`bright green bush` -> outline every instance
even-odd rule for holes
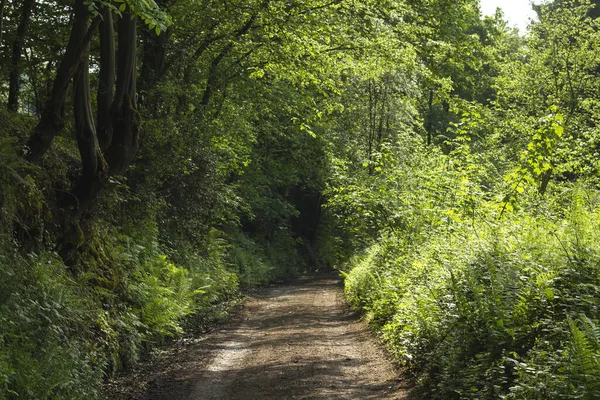
[[[194,296],[201,294],[202,290],[192,288],[189,273],[186,269],[179,267],[168,261],[166,256],[160,255],[153,258],[149,263],[141,266],[140,270],[134,273],[133,282],[130,287],[135,307],[142,323],[147,326],[148,334],[147,340],[152,341],[176,334],[181,333],[182,329],[179,323],[184,317],[192,312]]]
[[[475,224],[456,224],[452,229],[432,234],[427,241],[416,246],[392,235],[370,247],[366,254],[353,260],[346,277],[346,294],[353,305],[362,307],[396,358],[414,371],[432,398],[446,399],[457,398],[489,399],[506,398],[597,398],[600,355],[598,344],[598,307],[600,303],[600,212],[597,208],[600,193],[576,189],[555,195],[554,200],[573,205],[570,209],[558,207],[551,202],[536,205],[538,211],[514,213],[500,221],[479,221]]]

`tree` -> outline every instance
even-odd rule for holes
[[[76,208],[83,213],[98,192],[109,174],[121,174],[133,162],[139,146],[139,121],[137,107],[137,18],[140,17],[159,32],[161,27],[165,28],[168,21],[166,15],[159,11],[156,5],[150,7],[136,3],[124,3],[117,9],[109,3],[103,3],[97,11],[82,0],[76,0],[73,9],[74,13],[70,36],[64,54],[59,62],[49,97],[33,134],[27,142],[26,158],[33,163],[40,163],[55,137],[65,125],[65,107],[70,82],[74,79],[74,106],[75,132],[82,162],[82,174],[74,188],[73,195],[64,198],[77,200]],[[89,48],[97,27],[100,27],[99,84],[97,107],[97,131],[92,108],[89,75]],[[119,45],[115,52],[113,18],[115,11],[119,14],[117,25]],[[15,99],[19,88],[15,86]],[[115,62],[118,66],[115,73]]]
[[[9,111],[16,112],[19,107],[19,95],[21,83],[21,77],[22,71],[21,67],[22,63],[22,55],[24,42],[30,23],[31,17],[36,1],[34,0],[24,0],[22,8],[21,15],[13,43],[12,50],[12,56],[11,60],[12,68],[10,73],[9,84],[10,84],[7,107]]]

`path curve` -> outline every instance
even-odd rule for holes
[[[185,350],[186,355],[168,375],[156,379],[142,398],[148,400],[182,399],[193,400],[318,399],[406,399],[407,394],[385,353],[365,327],[345,305],[338,278],[331,275],[298,278],[285,285],[275,285],[261,292],[250,299],[239,316],[203,341]]]

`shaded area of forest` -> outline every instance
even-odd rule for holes
[[[600,38],[596,2],[557,0],[536,7],[539,18],[524,37],[505,25],[501,14],[481,18],[478,0],[368,0],[240,1],[140,0],[3,0],[0,4],[0,102],[0,398],[97,398],[105,378],[129,367],[167,341],[224,315],[225,305],[245,289],[312,269],[335,268],[344,271],[348,301],[362,310],[398,362],[410,371],[428,398],[597,398],[600,391],[599,264],[599,144]]]

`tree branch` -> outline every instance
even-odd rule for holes
[[[101,22],[101,16],[96,16],[86,31],[81,29],[81,25],[88,26],[89,11],[82,0],[75,0],[75,16],[68,44],[65,53],[59,66],[54,81],[50,97],[47,102],[41,118],[27,144],[25,158],[32,163],[39,163],[45,153],[49,148],[54,138],[64,126],[64,110],[69,84],[75,74],[95,30]],[[80,35],[85,31],[85,35]]]

